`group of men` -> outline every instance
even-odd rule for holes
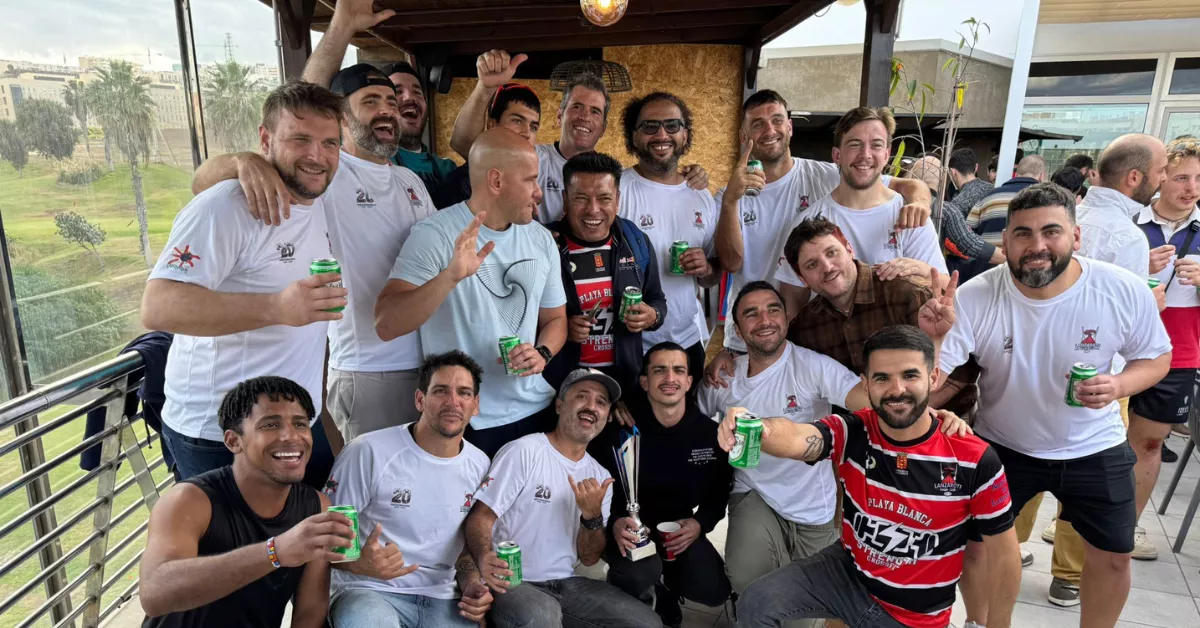
[[[692,110],[676,95],[654,91],[625,106],[620,125],[633,167],[594,150],[608,127],[611,100],[598,77],[578,77],[563,92],[555,144],[535,144],[542,113],[538,95],[511,79],[525,57],[494,50],[477,59],[479,82],[457,118],[450,146],[467,161],[456,167],[420,144],[426,110],[419,74],[408,65],[339,67],[351,37],[391,16],[365,0],[343,0],[300,80],[281,85],[264,102],[260,152],[212,157],[194,175],[195,199],[180,213],[144,293],[142,323],[175,334],[167,363],[163,434],[180,481],[152,512],[140,592],[148,626],[225,625],[278,626],[288,601],[297,626],[461,626],[486,621],[503,626],[678,626],[681,599],[730,608],[739,626],[810,625],[820,617],[854,626],[945,626],[959,585],[973,625],[1009,626],[1020,576],[1021,509],[1048,491],[1063,505],[1055,533],[1055,596],[1083,601],[1081,626],[1114,626],[1129,589],[1129,556],[1145,538],[1134,527],[1158,472],[1159,449],[1172,424],[1183,421],[1200,359],[1199,243],[1200,147],[1193,139],[1165,147],[1144,135],[1120,139],[1106,150],[1077,222],[1075,192],[1036,179],[1012,193],[973,182],[974,157],[949,160],[964,207],[946,203],[997,253],[970,283],[947,271],[928,184],[886,175],[896,123],[887,109],[857,107],[838,121],[832,163],[793,158],[787,103],[773,90],[758,91],[743,104],[741,157],[727,185],[712,197],[704,168],[679,163],[694,143]],[[733,277],[724,349],[706,371],[699,287],[714,285],[725,272]],[[727,462],[738,412],[764,417],[760,464],[736,469]],[[638,510],[632,508],[614,450],[630,432],[641,439]],[[707,538],[728,512],[725,558]],[[605,581],[576,576],[576,565],[607,564]],[[309,260],[335,258],[341,271],[309,275]],[[656,551],[641,558],[639,526],[647,528]],[[519,563],[498,554],[501,541],[521,547]],[[1070,379],[1079,361],[1096,366],[1095,376]],[[1128,437],[1116,401],[1131,397]],[[948,409],[973,419],[981,440]],[[353,506],[356,523],[331,506]],[[334,550],[360,548],[357,561]]]

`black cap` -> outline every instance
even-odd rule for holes
[[[571,386],[582,381],[595,381],[605,386],[609,394],[609,403],[616,403],[621,395],[621,388],[615,379],[595,369],[589,368],[578,368],[570,372],[559,387],[558,398],[563,399]]]
[[[362,88],[373,85],[383,86],[394,90],[394,86],[386,73],[367,63],[360,63],[341,70],[331,80],[330,90],[344,97],[348,96]]]
[[[417,78],[419,82],[423,82],[421,76],[413,66],[406,62],[397,62],[384,65],[382,69],[387,78],[396,73],[409,74]]]

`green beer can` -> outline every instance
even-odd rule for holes
[[[1083,363],[1077,363],[1072,366],[1068,386],[1065,397],[1065,401],[1067,405],[1075,407],[1083,407],[1084,404],[1077,398],[1076,390],[1076,386],[1079,382],[1098,376],[1098,370],[1094,365]]]
[[[521,343],[519,336],[506,336],[500,338],[498,342],[500,354],[502,359],[506,374],[511,375],[517,375],[526,371],[526,369],[515,370],[511,367],[509,353]]]
[[[690,248],[689,242],[682,240],[678,240],[673,242],[671,246],[670,267],[670,274],[683,275],[685,272],[682,266],[680,256]]]
[[[762,164],[759,160],[749,160],[747,163],[747,173],[763,173],[764,171]],[[761,192],[761,188],[747,187],[744,193],[745,196],[750,197],[757,197]]]
[[[351,522],[351,528],[354,533],[354,537],[351,547],[335,547],[332,551],[345,557],[344,559],[335,562],[352,562],[358,560],[361,555],[361,549],[359,523],[359,518],[357,510],[354,506],[345,505],[341,506],[332,506],[327,511],[341,514],[347,517]]]
[[[336,273],[340,274],[341,270],[339,262],[333,258],[317,258],[312,261],[310,265],[310,275],[329,273]],[[325,284],[323,287],[341,288],[345,284],[340,280],[336,282]],[[339,307],[331,308],[323,311],[332,312],[340,312],[344,310],[344,305]]]
[[[729,454],[729,465],[739,468],[749,469],[758,467],[761,451],[761,441],[763,429],[763,424],[760,418],[750,412],[741,412],[736,417],[736,425],[734,433],[735,442]]]
[[[626,287],[623,292],[622,298],[618,313],[618,318],[623,321],[631,306],[643,302],[643,298],[642,289],[635,287]]]
[[[1150,277],[1147,281],[1149,288],[1153,289],[1158,287],[1161,283],[1161,281],[1154,277]]]
[[[513,575],[505,578],[510,588],[520,585],[522,581],[522,559],[520,546],[516,543],[511,541],[506,541],[498,544],[496,552],[498,557],[508,563],[508,569],[513,572]]]

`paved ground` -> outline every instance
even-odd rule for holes
[[[1133,561],[1132,590],[1117,628],[1177,628],[1200,625],[1200,521],[1194,525],[1181,553],[1173,555],[1171,548],[1180,528],[1188,502],[1200,479],[1200,452],[1185,468],[1184,475],[1166,514],[1159,516],[1156,512],[1177,465],[1165,465],[1142,523],[1161,554],[1158,561]],[[1024,628],[1066,628],[1078,625],[1078,608],[1063,609],[1046,602],[1046,592],[1050,583],[1051,546],[1040,540],[1040,532],[1056,513],[1056,502],[1049,495],[1042,504],[1032,540],[1024,546],[1035,554],[1035,563],[1023,571],[1020,594],[1012,625]],[[732,628],[724,609],[700,606],[689,602],[684,607],[684,628]],[[135,599],[108,624],[109,628],[130,628],[140,625],[143,616]],[[725,521],[709,536],[720,552],[724,551]],[[966,618],[960,601],[955,605],[952,622],[959,627]],[[1177,436],[1169,442],[1176,452],[1182,452],[1185,442]],[[601,573],[590,569],[588,575]]]

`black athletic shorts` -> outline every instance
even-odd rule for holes
[[[1122,554],[1132,552],[1136,518],[1133,466],[1137,458],[1127,441],[1118,445],[1091,455],[1067,460],[1048,460],[1031,457],[993,443],[989,443],[998,455],[1004,467],[1009,486],[1013,513],[1019,513],[1032,498],[1042,492],[1052,493],[1062,506],[1061,519],[1070,522],[1083,539],[1099,550]]]
[[[1197,369],[1183,368],[1179,369],[1171,369],[1161,381],[1140,393],[1130,396],[1130,409],[1131,413],[1155,422],[1171,424],[1182,424],[1187,422],[1189,410],[1195,391]]]

